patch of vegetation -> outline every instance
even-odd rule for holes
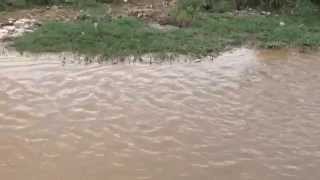
[[[106,56],[123,56],[132,54],[157,53],[173,52],[185,54],[189,53],[202,54],[215,50],[221,50],[226,44],[222,45],[223,41],[219,39],[211,38],[209,39],[196,29],[182,29],[169,32],[163,32],[159,30],[151,28],[142,22],[134,19],[123,18],[109,22],[97,22],[93,23],[89,21],[84,21],[72,23],[53,22],[45,25],[33,33],[28,34],[16,40],[14,45],[18,50],[23,51],[25,50],[37,52],[50,51],[48,52],[70,51],[88,54],[102,54]]]
[[[34,32],[26,34],[22,37],[16,39],[13,45],[20,51],[43,52],[53,52],[70,51],[85,54],[101,54],[109,57],[116,56],[139,55],[147,53],[172,53],[202,55],[221,51],[230,46],[237,46],[245,44],[249,41],[254,41],[257,45],[268,48],[291,47],[320,47],[320,32],[319,9],[309,0],[296,0],[294,6],[290,8],[291,14],[283,14],[267,16],[257,15],[246,15],[236,16],[230,11],[233,6],[232,1],[220,0],[180,0],[171,15],[176,23],[181,27],[170,31],[163,31],[153,28],[141,21],[133,18],[129,18],[113,19],[107,15],[104,8],[98,5],[95,0],[86,1],[87,5],[82,4],[84,0],[64,0],[82,7],[86,7],[81,13],[80,20],[73,22],[50,22],[45,24]],[[221,2],[221,9],[214,3],[216,2]],[[250,6],[254,4],[247,4],[242,7]],[[270,2],[267,0],[261,0],[261,2]],[[246,0],[245,3],[250,3],[250,0]],[[109,0],[113,2],[120,0]]]
[[[215,12],[224,12],[229,11],[235,9],[239,10],[249,8],[255,8],[272,11],[276,10],[287,9],[300,8],[304,8],[305,4],[309,4],[311,3],[320,5],[320,0],[178,0],[178,4],[177,8],[181,10],[194,9]]]
[[[17,39],[13,45],[20,51],[45,52],[51,52],[70,51],[87,54],[102,54],[106,56],[121,56],[151,53],[161,53],[170,52],[175,53],[204,55],[213,52],[219,52],[229,46],[242,45],[250,40],[255,39],[256,43],[263,47],[271,48],[284,47],[299,47],[303,46],[314,47],[320,46],[320,23],[318,14],[311,14],[307,16],[303,16],[299,15],[293,16],[282,15],[278,16],[236,16],[226,13],[221,14],[209,13],[201,13],[189,27],[165,32],[150,27],[146,24],[133,18],[112,19],[86,19],[75,22],[63,23],[65,22],[52,22],[44,25],[34,32]]]
[[[278,9],[283,6],[284,2],[289,0],[178,0],[177,2],[177,6],[173,9],[171,13],[172,21],[176,24],[182,27],[189,26],[193,21],[198,14],[202,12],[215,12],[222,13],[234,10],[239,10],[253,7],[255,8],[274,9]],[[288,3],[286,7],[290,7]]]

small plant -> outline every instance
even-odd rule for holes
[[[297,15],[309,15],[314,13],[317,9],[317,7],[313,4],[316,3],[316,1],[304,0],[297,0],[296,5],[295,3],[294,13]],[[318,1],[319,3],[320,5],[320,1]],[[313,1],[314,3],[312,3]]]
[[[191,25],[193,20],[193,16],[190,14],[185,10],[182,10],[178,11],[175,18],[175,22],[178,26],[182,27],[186,27]]]
[[[183,27],[190,26],[192,23],[196,14],[200,11],[201,5],[198,0],[179,0],[177,3],[177,5],[173,10],[171,13],[172,21],[177,25],[181,27]]]

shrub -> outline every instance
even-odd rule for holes
[[[191,25],[194,18],[199,11],[201,7],[201,3],[199,3],[199,0],[179,0],[177,3],[177,5],[171,12],[172,21],[177,25],[183,27]]]
[[[239,10],[243,8],[256,8],[272,10],[278,10],[283,8],[290,9],[297,7],[301,8],[305,8],[305,6],[310,6],[312,1],[312,3],[320,5],[320,0],[178,0],[178,4],[179,8],[185,9],[188,8],[193,7],[193,9],[200,10],[200,9],[210,11],[226,11],[232,9],[232,7]]]
[[[294,13],[297,15],[310,15],[314,13],[317,9],[317,8],[312,1],[308,0],[297,0],[294,10]],[[314,0],[313,2],[315,2]]]

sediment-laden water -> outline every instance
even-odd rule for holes
[[[155,65],[132,64],[104,65],[92,64],[88,65],[67,63],[63,64],[58,60],[6,53],[0,55],[0,179],[11,180],[191,180],[318,180],[320,176],[320,53],[301,54],[291,50],[265,51],[239,49],[224,54],[212,62],[206,61],[198,63],[179,63]]]

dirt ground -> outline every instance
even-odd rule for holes
[[[0,16],[0,24],[2,24],[8,22],[8,20],[13,19],[17,20],[18,19],[35,19],[36,21],[43,22],[41,21],[61,20],[66,21],[74,19],[79,16],[79,11],[69,8],[60,8],[56,6],[51,6],[53,7],[41,7],[29,9],[19,9],[11,11],[3,12]]]
[[[116,4],[106,5],[106,13],[108,12],[114,17],[133,16],[142,19],[146,21],[150,21],[157,22],[161,24],[166,24],[168,17],[170,9],[175,6],[176,0],[129,0],[125,3],[126,2]],[[6,12],[2,12],[0,15],[0,25],[7,23],[9,19],[20,19],[25,18],[30,19],[34,19],[39,22],[56,20],[59,21],[71,21],[76,19],[80,16],[80,11],[69,7],[54,6],[50,7],[40,7],[29,9],[18,9]]]
[[[134,16],[147,21],[155,21],[160,23],[161,24],[165,24],[168,19],[170,9],[175,6],[177,0],[129,0],[128,3],[124,3],[112,5],[111,8],[112,13],[111,11],[112,16]]]

